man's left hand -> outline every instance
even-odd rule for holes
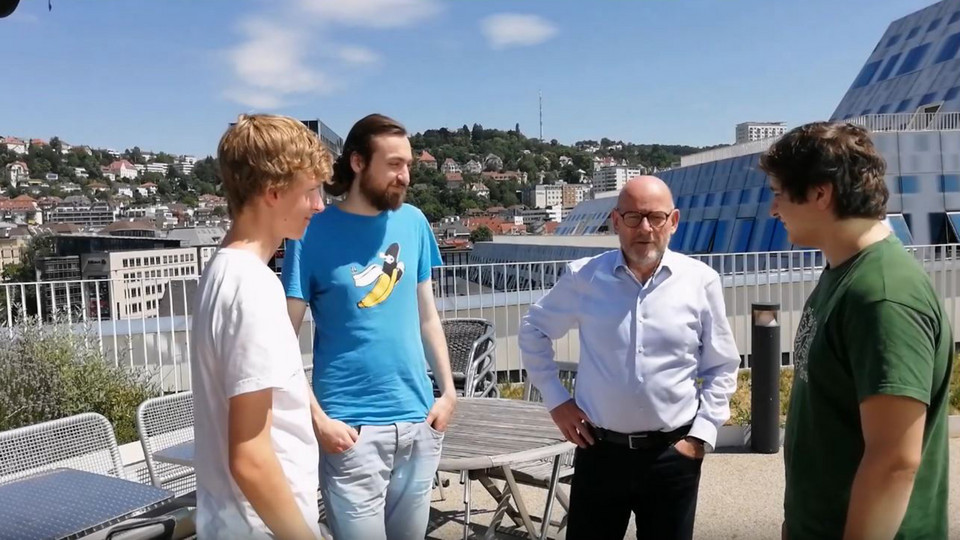
[[[703,459],[705,455],[704,442],[693,437],[685,437],[676,443],[674,446],[679,453],[690,459]]]
[[[456,407],[456,396],[452,394],[444,394],[436,400],[429,412],[425,421],[437,431],[444,433]]]

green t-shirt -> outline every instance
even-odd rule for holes
[[[842,538],[852,486],[864,449],[859,406],[870,395],[885,394],[912,397],[928,405],[923,438],[922,458],[909,504],[897,539],[947,538],[948,446],[947,422],[950,372],[953,359],[952,326],[923,268],[892,233],[888,238],[871,245],[840,266],[826,269],[805,305],[795,343],[795,373],[786,426],[784,447],[786,480],[785,517],[790,540]]]

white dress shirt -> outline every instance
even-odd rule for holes
[[[550,410],[570,399],[570,395],[560,382],[552,344],[574,327],[579,327],[580,357],[575,390],[576,403],[596,426],[623,433],[672,430],[693,422],[688,435],[703,440],[711,450],[715,444],[718,428],[730,417],[729,400],[735,390],[740,357],[726,317],[720,277],[711,267],[680,253],[666,251],[658,268],[646,283],[641,283],[626,265],[620,249],[571,262],[553,288],[529,309],[518,333],[524,367],[532,384],[540,390],[545,406]]]

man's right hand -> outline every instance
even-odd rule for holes
[[[587,416],[576,404],[575,399],[571,399],[549,411],[552,419],[568,441],[572,442],[582,448],[594,444],[593,436],[590,426],[590,420]]]
[[[327,453],[332,454],[344,452],[353,446],[359,438],[358,432],[353,428],[338,420],[328,418],[321,421],[314,421],[314,430],[322,450]]]

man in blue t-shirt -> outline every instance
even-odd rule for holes
[[[299,331],[308,303],[315,322],[313,385],[316,399],[312,407],[314,426],[321,449],[320,484],[335,539],[421,539],[425,537],[433,479],[439,463],[443,434],[455,407],[456,397],[446,345],[432,290],[431,268],[441,264],[439,250],[427,219],[418,209],[403,202],[410,179],[412,152],[405,128],[388,117],[372,114],[355,123],[347,137],[342,154],[333,165],[333,177],[327,191],[336,196],[347,194],[344,200],[312,218],[301,241],[288,241],[282,275],[291,321]],[[428,363],[442,395],[436,401],[427,371]]]

